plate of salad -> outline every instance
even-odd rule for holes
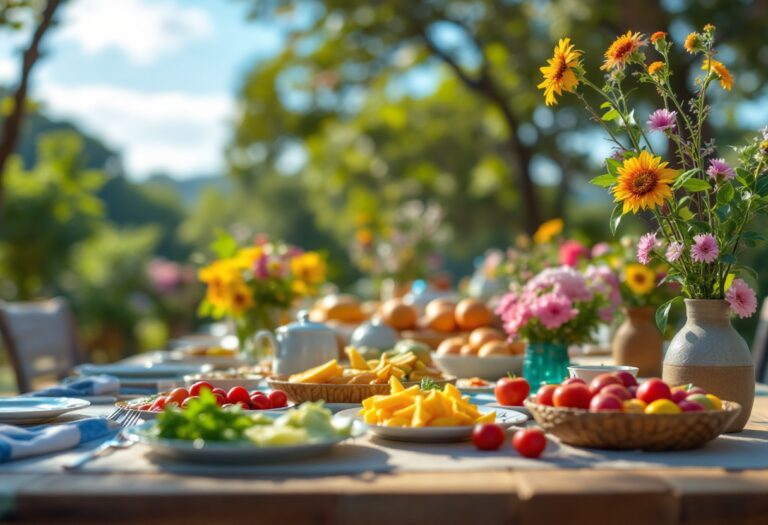
[[[282,413],[248,412],[238,406],[220,407],[213,396],[206,392],[182,409],[171,407],[160,413],[155,421],[128,428],[125,432],[128,439],[145,445],[159,456],[184,461],[203,463],[261,463],[301,459],[326,453],[336,445],[348,439],[360,436],[365,432],[365,426],[349,417],[334,415],[320,402],[308,402]]]

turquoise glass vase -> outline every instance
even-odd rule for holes
[[[569,364],[568,353],[568,348],[566,344],[549,342],[528,342],[525,350],[523,368],[523,374],[534,392],[542,384],[558,384],[568,377],[568,372],[567,368]]]

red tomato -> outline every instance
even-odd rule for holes
[[[139,409],[137,410],[141,410],[146,411],[151,409],[152,404],[150,403],[144,403],[135,408]]]
[[[216,402],[220,407],[226,404],[227,402],[226,396],[216,393],[218,394],[214,394],[215,398],[216,398]]]
[[[566,385],[562,385],[555,390],[553,394],[553,403],[555,407],[562,407],[586,409],[589,408],[589,404],[592,396],[589,389],[585,384],[576,383]]]
[[[540,456],[546,447],[547,440],[543,432],[537,428],[526,428],[516,432],[513,437],[513,445],[519,454],[525,457],[532,458],[536,458]]]
[[[268,396],[271,408],[282,408],[287,406],[288,400],[287,396],[284,392],[275,390],[271,392]]]
[[[213,388],[211,384],[205,381],[198,381],[192,385],[189,389],[189,396],[199,396],[201,389],[205,388],[210,391],[213,391]]]
[[[218,394],[224,397],[225,399],[227,396],[227,391],[221,388],[215,387],[217,388],[214,388],[210,391],[214,394]]]
[[[556,385],[542,385],[538,390],[536,396],[536,401],[537,403],[549,406],[553,406],[553,397],[554,391],[559,387]]]
[[[190,396],[183,401],[181,405],[185,409],[188,405],[190,401],[195,400],[200,398],[197,396]]]
[[[590,402],[589,410],[594,412],[607,411],[621,411],[623,407],[622,404],[622,400],[613,395],[601,392],[594,396]]]
[[[626,371],[618,371],[614,375],[621,380],[625,387],[637,386],[637,381],[634,375]]]
[[[227,401],[234,404],[240,401],[248,405],[250,401],[250,396],[248,392],[244,387],[240,386],[235,386],[230,389],[226,396]]]
[[[189,393],[184,387],[179,387],[171,391],[167,396],[167,402],[169,403],[173,402],[177,404],[177,405],[181,405],[186,398],[189,397]]]
[[[521,406],[530,392],[530,385],[523,377],[510,378],[506,377],[498,380],[495,386],[494,393],[497,400],[500,404],[507,406]]]
[[[604,388],[609,385],[623,385],[622,380],[612,374],[604,373],[596,376],[590,383],[589,387],[590,391],[593,395],[598,393]]]
[[[564,380],[561,384],[562,385],[577,384],[582,384],[586,385],[586,383],[583,379],[575,377],[571,377]]]
[[[162,396],[160,396],[154,400],[150,408],[150,410],[157,410],[159,411],[164,409],[166,405],[167,401],[166,397]]]
[[[636,397],[648,404],[649,404],[658,399],[671,399],[671,391],[669,386],[659,378],[652,378],[647,381],[638,387]]]
[[[500,448],[504,442],[505,434],[503,429],[497,425],[488,423],[489,424],[479,424],[474,427],[472,435],[472,439],[473,443],[477,449],[485,451],[496,450]]]
[[[599,392],[602,394],[608,394],[613,395],[617,397],[622,401],[630,399],[634,397],[626,387],[619,385],[608,385]]]
[[[256,410],[264,410],[272,408],[269,398],[264,395],[255,395],[250,397],[250,407]]]

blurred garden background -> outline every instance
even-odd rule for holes
[[[642,2],[463,0],[360,2],[345,0],[70,0],[66,1],[0,0],[0,298],[13,301],[61,295],[70,300],[92,359],[106,360],[157,347],[204,321],[195,312],[203,292],[196,273],[220,231],[244,240],[263,234],[327,254],[330,278],[340,289],[371,296],[384,276],[401,281],[438,276],[455,285],[472,274],[486,250],[525,244],[542,221],[563,218],[566,236],[588,247],[609,239],[610,195],[588,183],[611,148],[574,99],[547,108],[536,86],[554,40],[566,34],[583,50],[587,68],[597,71],[606,42],[629,29],[642,32],[667,31],[676,42],[706,23],[717,25],[721,56],[735,76],[733,92],[715,92],[709,136],[722,144],[734,144],[768,123],[768,0],[651,0]],[[691,91],[696,64],[691,56],[687,75],[673,76],[677,88]],[[745,263],[765,270],[765,248],[751,250]],[[617,235],[641,231],[639,222],[625,221]],[[755,318],[737,325],[749,339]],[[762,270],[759,297],[768,289],[768,272]],[[654,108],[641,102],[642,118]],[[28,53],[39,35],[39,53]],[[653,94],[637,91],[640,101]]]

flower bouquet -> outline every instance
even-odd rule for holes
[[[567,374],[568,358],[568,345],[589,342],[600,323],[609,322],[621,301],[616,276],[607,266],[589,266],[584,273],[567,266],[545,269],[522,286],[513,286],[512,291],[503,297],[496,311],[504,323],[504,327],[510,337],[523,339],[527,343],[524,361],[523,374],[532,385],[561,382]]]
[[[245,349],[248,339],[260,329],[275,329],[280,321],[280,315],[296,303],[298,299],[315,294],[321,284],[325,282],[326,264],[320,253],[308,251],[280,242],[268,242],[264,237],[252,246],[239,247],[234,239],[225,237],[216,241],[215,246],[219,259],[199,271],[199,279],[207,285],[206,296],[199,308],[199,313],[216,319],[229,318],[234,323],[241,350]]]
[[[739,263],[737,257],[742,248],[766,239],[763,234],[748,227],[756,215],[768,211],[768,128],[736,151],[737,161],[733,166],[717,155],[714,141],[704,141],[703,128],[710,111],[705,97],[710,87],[718,83],[722,90],[731,91],[734,80],[726,65],[716,59],[715,28],[708,23],[701,31],[688,34],[683,46],[687,53],[701,58],[694,97],[687,101],[673,90],[670,81],[673,43],[665,32],[656,32],[648,39],[642,34],[630,31],[618,37],[605,52],[603,87],[591,83],[581,62],[581,54],[567,38],[560,40],[547,66],[541,68],[544,78],[539,87],[544,89],[546,105],[553,105],[564,91],[576,94],[596,121],[602,125],[616,148],[613,156],[605,161],[608,172],[593,179],[592,183],[609,189],[616,202],[609,225],[614,233],[624,215],[646,211],[653,220],[653,230],[642,238],[636,250],[639,263],[662,261],[670,267],[665,279],[677,282],[687,300],[688,324],[672,341],[664,365],[665,380],[673,384],[694,382],[722,397],[738,401],[744,406],[741,427],[750,413],[754,381],[748,347],[728,322],[728,307],[739,317],[748,317],[756,311],[756,295],[744,279],[755,276],[755,271]],[[628,80],[651,85],[658,95],[661,107],[650,114],[645,126],[638,123],[630,106]],[[658,308],[655,321],[663,332],[671,306],[683,300],[678,296]],[[579,85],[591,89],[600,98],[602,114],[580,93]],[[653,132],[666,136],[668,148],[656,150],[648,136]],[[648,64],[644,49],[652,49],[657,59]],[[747,384],[740,393],[726,384]],[[724,322],[730,330],[721,331]],[[727,382],[722,374],[732,375]]]

